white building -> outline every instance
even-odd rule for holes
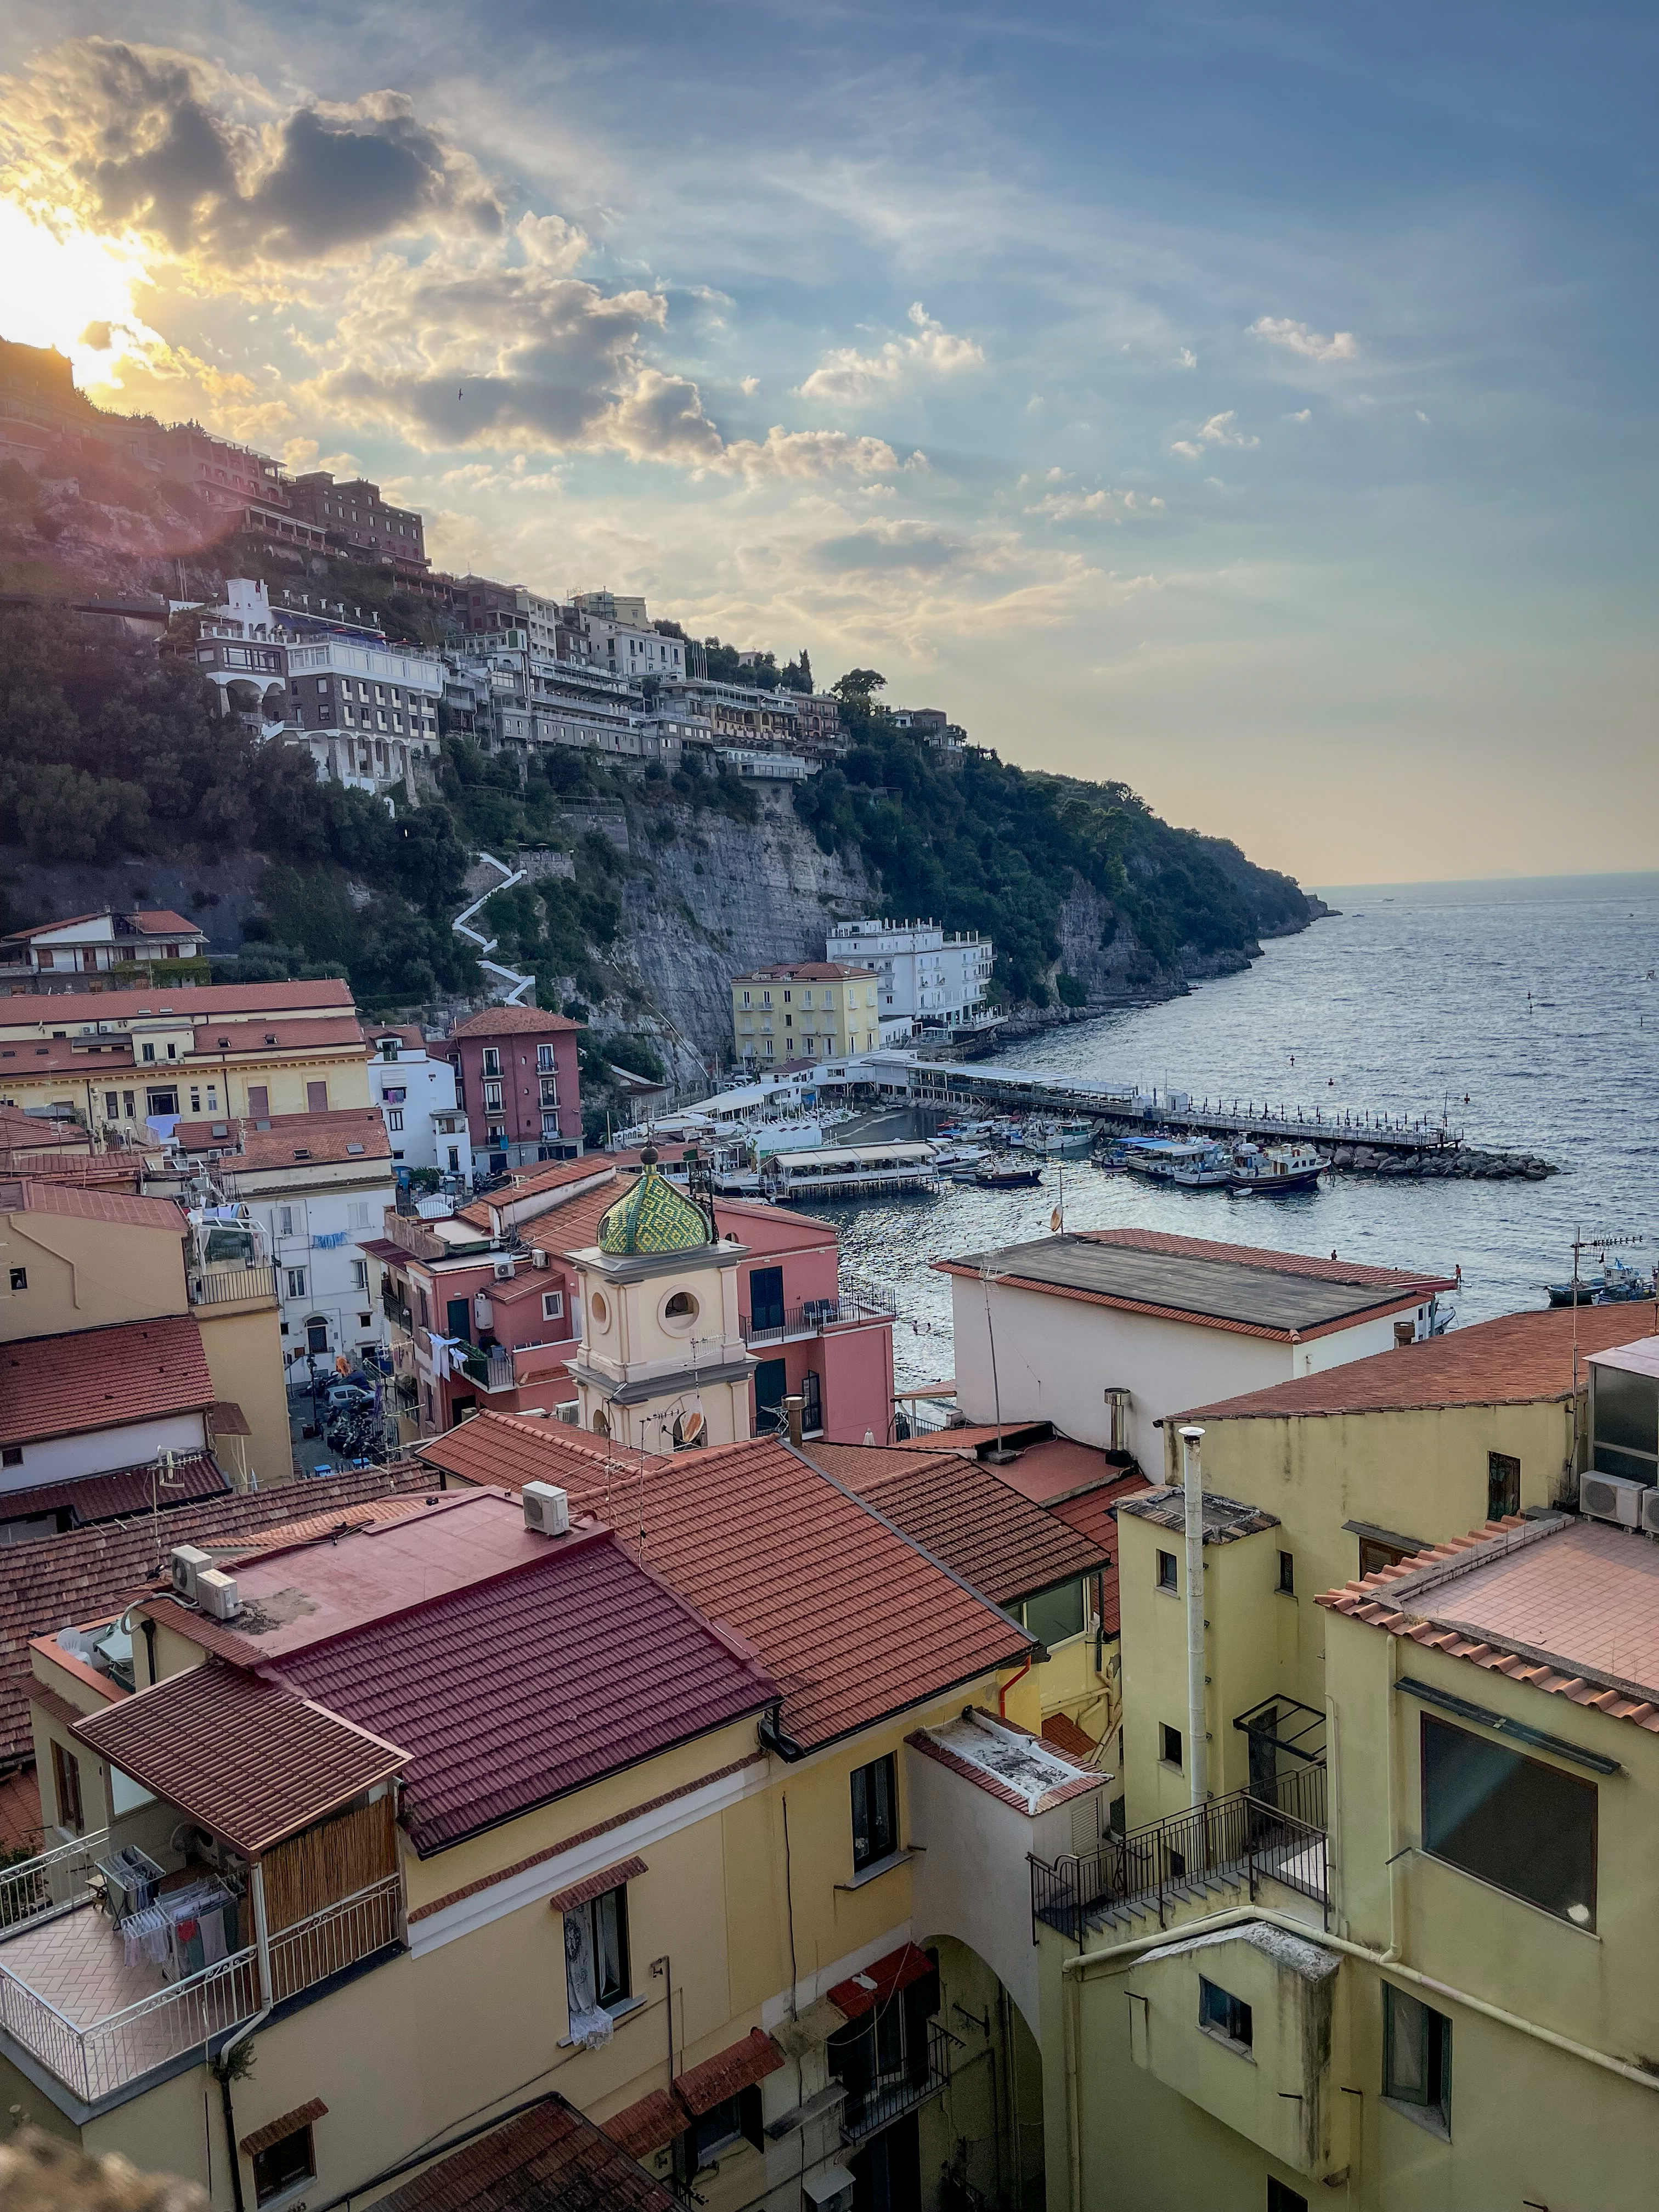
[[[581,617],[597,663],[635,685],[649,677],[660,683],[679,683],[686,675],[686,648],[684,640],[659,634],[651,625],[643,598],[620,598],[605,591],[575,594],[572,604]]]
[[[818,763],[793,754],[753,750],[746,748],[727,746],[717,749],[717,758],[722,765],[745,779],[799,783],[818,771]]]
[[[934,1263],[951,1279],[957,1400],[970,1423],[1045,1421],[1076,1442],[1128,1453],[1154,1474],[1164,1465],[1159,1421],[1196,1404],[1219,1402],[1393,1348],[1401,1328],[1413,1339],[1427,1333],[1434,1297],[1455,1286],[1449,1279],[1240,1246],[1231,1247],[1155,1231],[1121,1229],[1059,1235]]]
[[[854,961],[874,968],[879,977],[884,1042],[893,1042],[911,1031],[980,1025],[986,1018],[982,1003],[994,964],[994,944],[974,933],[949,936],[933,922],[862,920],[836,925],[827,933],[826,959]]]
[[[428,1169],[463,1177],[470,1186],[472,1172],[472,1149],[466,1114],[457,1103],[455,1071],[447,1060],[430,1059],[420,1030],[410,1028],[370,1030],[373,1054],[368,1069],[371,1093],[381,1109],[394,1165],[413,1170]]]

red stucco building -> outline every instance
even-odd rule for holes
[[[529,1007],[497,1005],[471,1016],[453,1030],[442,1051],[456,1071],[458,1103],[466,1114],[476,1161],[488,1173],[501,1173],[512,1167],[573,1156],[580,1146],[581,1128],[576,1024],[566,1017]]]

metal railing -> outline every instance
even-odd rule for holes
[[[276,1270],[274,1264],[237,1268],[217,1268],[190,1275],[190,1303],[199,1305],[258,1298],[276,1299]]]
[[[517,1379],[511,1352],[500,1347],[492,1347],[487,1352],[472,1346],[460,1354],[459,1365],[471,1381],[489,1390],[507,1390],[516,1388]]]
[[[743,1339],[745,1344],[773,1342],[820,1334],[824,1328],[840,1324],[892,1318],[892,1309],[858,1298],[838,1297],[807,1301],[783,1311],[781,1320],[756,1324],[750,1317],[740,1317]]]
[[[950,2077],[950,2051],[956,2039],[937,2021],[927,2022],[926,2048],[913,2054],[904,2070],[878,2077],[865,2087],[849,2087],[840,2122],[843,2142],[851,2145],[866,2140],[947,2087]]]
[[[1328,1925],[1329,1908],[1325,1769],[1322,1766],[1288,1775],[1270,1784],[1275,1802],[1243,1790],[1121,1835],[1106,1835],[1093,1852],[1030,1861],[1033,1936],[1039,1921],[1082,1945],[1093,1921],[1120,1905],[1157,1915],[1160,1929],[1167,1926],[1169,1911],[1214,1883],[1243,1885],[1254,1902],[1264,1876],[1295,1890],[1321,1906]]]
[[[94,2023],[77,2024],[39,1993],[6,1961],[5,1936],[0,1936],[0,2028],[89,2103],[253,2017],[265,2002],[276,2003],[404,1941],[402,1881],[395,1874],[270,1936],[270,1987],[262,1999],[257,1948],[250,1947]],[[92,1855],[107,1837],[88,1837],[9,1871],[0,1892],[0,1914],[15,1913],[4,1925],[7,1937],[64,1911],[94,1911],[89,1900],[76,1905],[59,1893],[75,1882],[66,1869],[78,1853],[81,1898]],[[122,1940],[111,1925],[97,1932],[112,1945]]]
[[[411,1334],[413,1327],[412,1314],[409,1305],[390,1291],[383,1289],[380,1295],[381,1308],[389,1319],[406,1334]]]
[[[13,1933],[69,1905],[80,1903],[86,1895],[88,1875],[110,1843],[109,1831],[99,1829],[47,1850],[0,1873],[0,1930]]]

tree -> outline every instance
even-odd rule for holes
[[[867,713],[870,709],[872,693],[886,687],[885,677],[872,669],[854,668],[836,680],[830,687],[833,694],[844,706],[860,706]]]

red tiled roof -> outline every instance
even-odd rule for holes
[[[326,2116],[329,2109],[323,2100],[314,2098],[289,2112],[278,2117],[240,2140],[240,2149],[252,2158],[282,2140],[284,2136]]]
[[[636,2165],[612,2134],[622,2115],[601,2130],[556,2094],[538,2107],[465,2146],[378,2201],[377,2212],[678,2212],[677,2201],[667,2188]],[[661,2147],[642,2143],[641,2151]]]
[[[30,1114],[20,1108],[0,1103],[0,1146],[12,1151],[45,1149],[58,1153],[71,1152],[80,1156],[90,1152],[90,1133],[74,1122],[66,1122]]]
[[[108,1022],[169,1012],[183,1015],[192,1021],[288,1010],[337,1007],[354,1009],[350,986],[340,978],[312,981],[206,986],[177,983],[115,992],[76,990],[27,1001],[30,1012],[19,1015],[15,1000],[0,1018],[0,1030],[27,1024],[44,1030],[65,1025],[68,1020]]]
[[[216,1399],[196,1320],[186,1314],[17,1341],[0,1348],[0,1440],[10,1444],[87,1433],[131,1423],[206,1410]]]
[[[193,923],[170,909],[135,909],[130,917],[140,930],[149,934],[167,934],[176,933],[195,937],[204,934],[202,925]]]
[[[1062,1713],[1055,1713],[1043,1719],[1042,1729],[1042,1738],[1072,1757],[1087,1761],[1091,1759],[1098,1747],[1097,1741],[1091,1736],[1072,1718]]]
[[[181,1123],[174,1139],[185,1152],[216,1149],[225,1152],[221,1164],[223,1173],[266,1172],[294,1166],[342,1164],[356,1158],[368,1162],[391,1159],[390,1141],[380,1109],[373,1107],[335,1109],[323,1113],[272,1115],[268,1130],[249,1121]],[[231,1136],[216,1139],[210,1133],[214,1127],[229,1127]]]
[[[702,2118],[717,2105],[782,2068],[785,2056],[772,2038],[757,2027],[738,2043],[673,2078],[673,2087],[690,2113]]]
[[[148,1507],[130,1523],[108,1523],[0,1550],[0,1764],[33,1757],[27,1711],[31,1638],[116,1613],[165,1577],[167,1548],[183,1543],[206,1547],[279,1527],[301,1504],[319,1517],[346,1518],[357,1507],[398,1492],[417,1493],[434,1488],[430,1469],[411,1462],[404,1466],[343,1473],[293,1486],[210,1499],[173,1510],[164,1524],[160,1557]]]
[[[1568,1399],[1573,1391],[1574,1312],[1565,1308],[1530,1310],[1507,1315],[1192,1411],[1170,1419],[1292,1419],[1358,1413],[1375,1410],[1419,1410]],[[1576,1315],[1580,1389],[1584,1387],[1583,1356],[1631,1343],[1655,1333],[1650,1304],[1582,1307]]]
[[[635,1856],[617,1863],[549,1897],[549,1909],[562,1915],[649,1872],[646,1861]]]
[[[132,1041],[128,1035],[101,1038],[93,1048],[69,1037],[24,1037],[0,1045],[0,1062],[17,1064],[0,1066],[0,1079],[71,1072],[94,1082],[129,1073],[133,1066]],[[3,1013],[0,1009],[0,1034],[4,1032]]]
[[[453,1029],[447,1042],[471,1037],[486,1037],[506,1035],[547,1035],[576,1031],[580,1025],[567,1017],[522,1006],[495,1006],[474,1013]]]
[[[605,2132],[632,2158],[642,2158],[665,2147],[690,2127],[690,2117],[672,2089],[659,2087],[601,2123]]]
[[[755,981],[876,981],[877,971],[866,966],[830,962],[781,963],[750,971],[732,979],[737,984]]]
[[[355,1016],[315,1017],[294,1020],[230,1020],[199,1022],[195,1028],[194,1048],[198,1053],[210,1057],[222,1050],[243,1054],[276,1049],[291,1051],[296,1048],[312,1049],[327,1046],[362,1047],[364,1035]]]
[[[404,1824],[422,1856],[673,1746],[765,1709],[778,1695],[769,1674],[633,1559],[608,1529],[545,1543],[546,1558],[281,1657],[282,1679],[337,1711],[408,1747],[411,1758],[404,1788]]]
[[[125,1773],[246,1854],[257,1855],[404,1768],[409,1753],[278,1683],[209,1660],[86,1718],[74,1733]]]
[[[112,1226],[131,1226],[167,1231],[182,1237],[187,1225],[184,1212],[173,1200],[138,1197],[118,1192],[82,1188],[54,1181],[27,1176],[19,1184],[8,1184],[0,1194],[0,1211],[26,1211],[100,1222]]]
[[[1039,1441],[1049,1432],[1050,1425],[1045,1420],[1018,1421],[1011,1419],[1000,1424],[960,1424],[941,1430],[920,1432],[888,1448],[906,1454],[934,1454],[947,1451],[974,1456],[986,1445],[995,1446],[1000,1437],[1005,1445],[1017,1448],[1027,1440]]]
[[[1154,1486],[1138,1469],[1132,1469],[1084,1495],[1067,1498],[1044,1509],[1097,1545],[1111,1559],[1099,1577],[1102,1635],[1113,1638],[1121,1632],[1121,1609],[1115,1509],[1120,1503],[1148,1492]]]
[[[1339,1589],[1316,1595],[1316,1603],[1419,1644],[1659,1734],[1659,1550],[1606,1524],[1565,1517],[1534,1522],[1508,1516],[1447,1544],[1434,1546]]]
[[[151,1510],[153,1491],[157,1509],[167,1513],[185,1504],[226,1494],[232,1488],[210,1452],[177,1457],[167,1487],[158,1485],[153,1461],[123,1469],[0,1493],[0,1520],[65,1510],[72,1513],[72,1527],[81,1528]]]
[[[0,1779],[0,1850],[32,1854],[39,1852],[42,1845],[44,1825],[38,1780],[32,1769],[21,1769]]]
[[[861,2018],[933,1971],[927,1954],[914,1943],[908,1942],[864,1969],[860,1973],[831,1987],[826,1993],[829,1999],[849,2021]]]
[[[516,1179],[510,1187],[500,1189],[455,1209],[455,1217],[487,1231],[493,1229],[495,1214],[506,1212],[520,1202],[571,1184],[603,1183],[615,1198],[614,1163],[609,1158],[590,1154],[579,1158],[556,1163]]]
[[[709,1619],[728,1625],[753,1645],[780,1686],[785,1733],[815,1748],[1024,1656],[1030,1640],[986,1600],[971,1592],[815,1468],[774,1438],[658,1456],[599,1448],[561,1423],[483,1413],[419,1447],[421,1457],[471,1480],[520,1486],[526,1480],[548,1479],[568,1489],[573,1509],[604,1516],[608,1509],[634,1543],[643,1505],[645,1560]]]
[[[814,1444],[805,1448],[808,1456],[995,1603],[1005,1606],[1059,1583],[1103,1569],[1106,1556],[1096,1545],[1005,1486],[994,1470],[956,1454],[890,1454],[878,1447]],[[879,1459],[884,1467],[861,1464]]]
[[[613,1181],[590,1189],[578,1191],[573,1197],[518,1228],[523,1243],[560,1255],[590,1247],[596,1242],[600,1219],[628,1185]]]

